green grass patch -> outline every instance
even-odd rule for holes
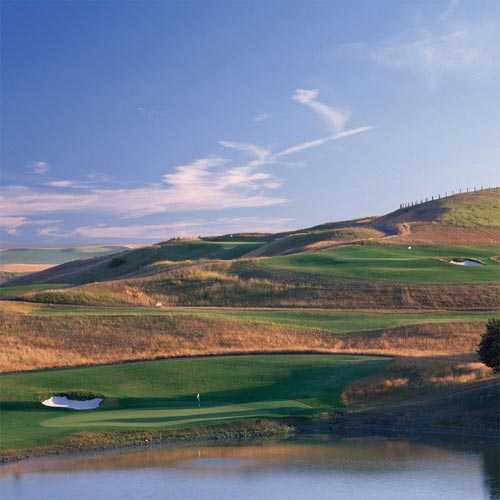
[[[20,449],[49,444],[71,433],[86,430],[132,430],[169,428],[255,417],[283,417],[308,414],[341,406],[340,396],[345,387],[355,380],[378,372],[386,366],[388,359],[352,356],[299,355],[277,355],[273,356],[239,356],[159,361],[76,369],[54,370],[42,372],[2,376],[0,385],[1,447],[5,449]],[[106,398],[102,409],[84,413],[43,407],[40,402],[47,394],[89,392],[101,394]],[[201,395],[201,405],[195,400],[198,391]]]
[[[338,334],[389,328],[428,323],[473,322],[485,322],[490,318],[498,313],[494,311],[486,312],[467,312],[453,311],[431,312],[404,312],[390,311],[370,312],[353,310],[349,311],[343,310],[336,311],[322,310],[275,310],[230,309],[176,308],[165,309],[161,308],[129,307],[74,306],[68,305],[44,305],[39,306],[30,313],[36,316],[162,316],[172,317],[184,315],[210,319],[229,319],[253,323],[284,325],[294,327],[318,329]],[[204,336],[199,332],[194,333],[199,336]]]
[[[28,285],[22,285],[8,286],[0,287],[0,299],[3,299],[19,297],[26,293],[43,291],[53,289],[64,288],[70,285],[65,284],[30,284]]]
[[[384,329],[419,324],[461,322],[486,322],[494,313],[440,312],[407,313],[387,312],[334,311],[290,311],[230,311],[196,312],[196,316],[232,318],[244,321],[265,324],[276,324],[297,327],[318,329],[338,334]]]
[[[268,268],[335,277],[341,279],[371,281],[383,280],[404,283],[426,284],[439,283],[472,284],[477,283],[500,282],[500,264],[491,258],[500,254],[500,247],[474,247],[436,246],[414,246],[410,249],[406,246],[368,244],[366,245],[352,245],[310,253],[303,253],[286,256],[280,256],[259,260],[257,265]],[[481,260],[484,265],[476,267],[463,267],[450,264],[449,261],[455,258],[471,258]]]

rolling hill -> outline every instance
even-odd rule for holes
[[[394,243],[500,245],[500,187],[480,191],[458,194],[425,202],[415,206],[404,208],[380,217],[371,217],[323,224],[295,231],[274,234],[264,233],[241,233],[190,240],[176,239],[141,248],[123,251],[113,257],[106,255],[64,264],[56,267],[47,272],[35,273],[18,281],[18,283],[53,283],[57,282],[82,283],[115,279],[146,270],[151,271],[151,266],[162,262],[207,259],[233,259],[243,257],[271,256],[314,251],[336,246],[371,241]],[[0,253],[4,263],[10,258],[10,250]],[[60,256],[50,257],[53,263],[59,262]],[[80,252],[75,258],[81,259],[85,254]],[[65,256],[72,255],[64,250]],[[43,257],[37,257],[37,263]],[[32,255],[29,262],[34,262]]]

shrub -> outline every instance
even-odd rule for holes
[[[486,331],[482,336],[478,351],[478,354],[482,362],[493,369],[495,373],[500,372],[500,319],[491,319],[487,322]]]

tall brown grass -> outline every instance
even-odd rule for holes
[[[157,359],[167,357],[238,353],[279,352],[357,353],[420,357],[432,355],[465,354],[473,352],[478,342],[482,329],[479,323],[430,324],[368,332],[338,335],[320,330],[240,321],[236,319],[204,318],[186,314],[152,316],[39,316],[26,310],[22,313],[4,309],[0,313],[0,371],[7,372],[45,368],[109,363],[136,360]]]
[[[349,406],[362,406],[387,402],[407,398],[410,394],[414,397],[419,394],[425,395],[437,391],[448,391],[457,387],[493,377],[493,371],[478,361],[475,353],[458,355],[396,358],[382,374],[356,381],[347,388],[342,395],[343,402]]]

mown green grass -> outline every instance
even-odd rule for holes
[[[474,322],[485,322],[497,312],[493,311],[489,312],[466,312],[454,311],[432,312],[408,312],[386,311],[375,312],[335,310],[275,310],[229,309],[175,308],[114,307],[55,305],[44,305],[37,305],[31,314],[39,316],[172,316],[186,315],[204,318],[211,318],[230,319],[253,323],[285,325],[295,327],[319,329],[336,333],[347,333],[427,323]]]
[[[65,284],[31,284],[29,285],[22,285],[8,286],[0,287],[0,298],[3,299],[12,298],[20,296],[26,293],[33,292],[42,291],[51,289],[62,288],[69,286]]]
[[[158,361],[77,369],[69,369],[2,376],[0,387],[1,449],[19,449],[48,444],[73,432],[84,430],[136,430],[169,427],[179,427],[201,423],[256,417],[286,417],[291,415],[304,414],[341,406],[340,396],[345,387],[356,379],[376,373],[386,366],[388,359],[352,356],[299,355],[277,355],[273,356],[238,356]],[[67,393],[73,391],[88,391],[104,395],[106,399],[103,409],[83,413],[43,407],[40,401],[54,393]],[[201,408],[197,403],[195,395],[201,393]]]
[[[491,258],[500,254],[500,247],[479,247],[431,246],[416,246],[386,245],[368,244],[370,245],[352,245],[316,252],[274,257],[258,261],[258,265],[268,268],[331,276],[341,279],[352,279],[368,281],[384,280],[393,282],[430,284],[435,283],[462,283],[466,284],[496,282],[500,282],[500,264]],[[485,264],[478,267],[467,267],[448,264],[452,258],[478,258]]]

